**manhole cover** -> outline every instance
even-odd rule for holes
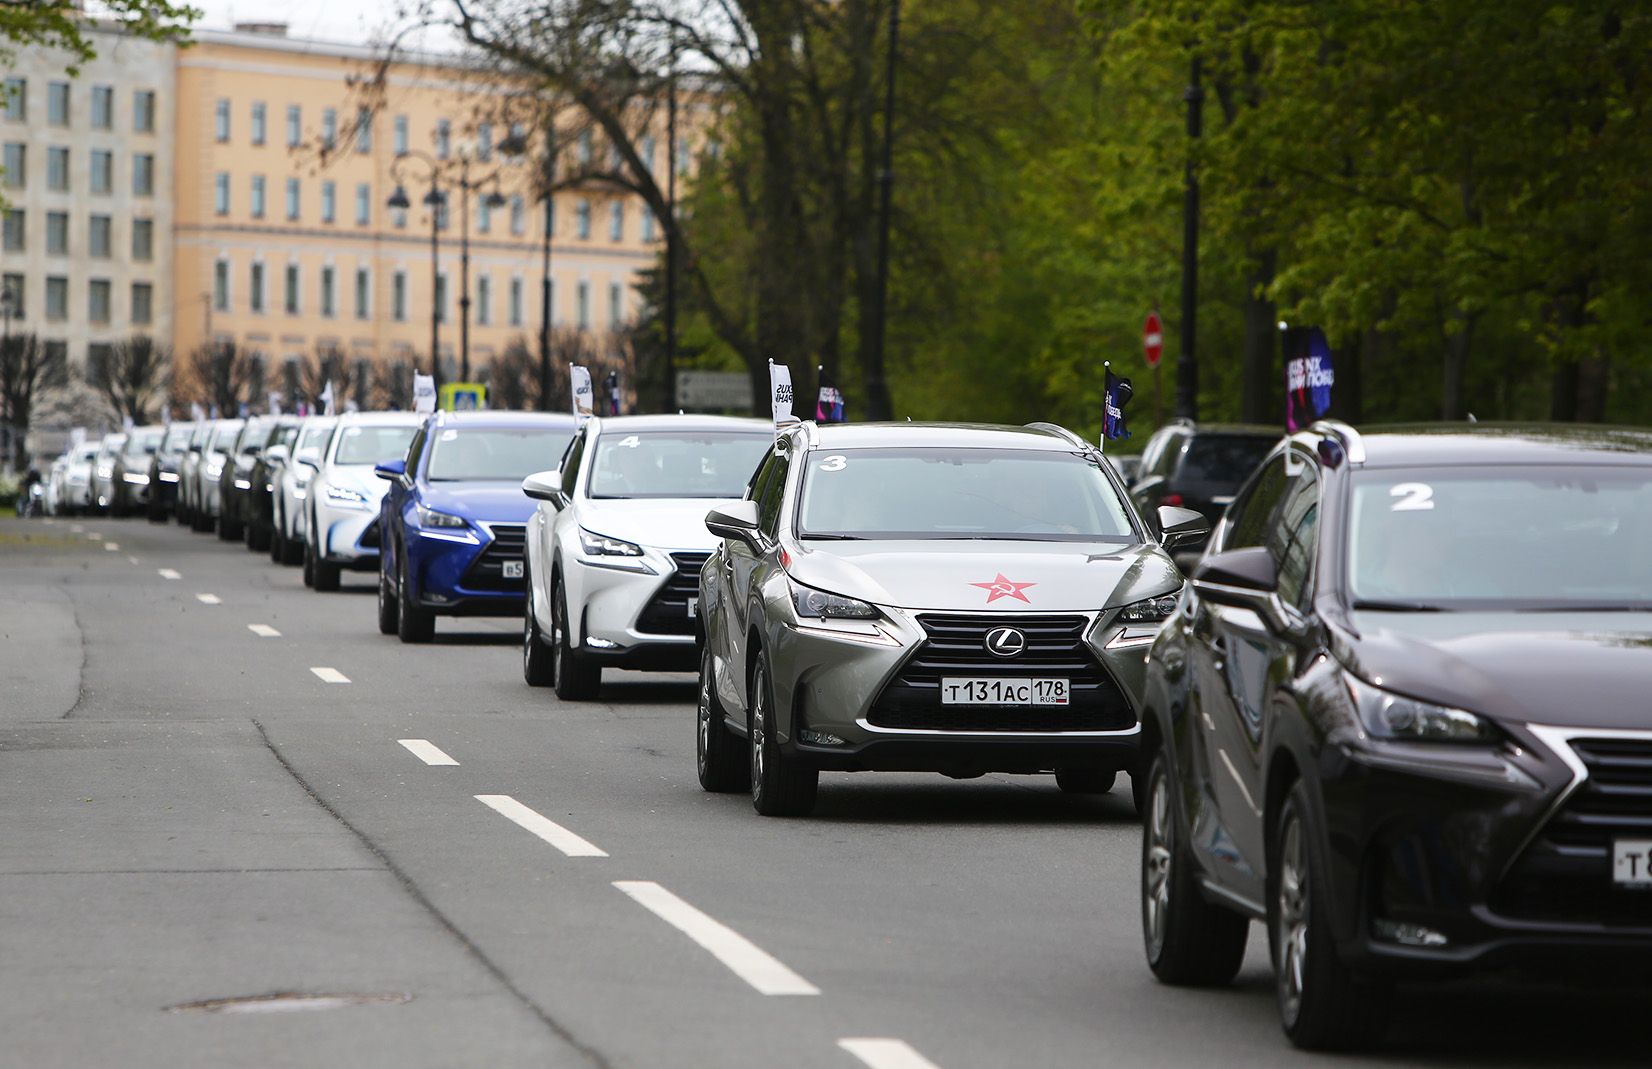
[[[330,1010],[356,1005],[376,1005],[399,1004],[411,1001],[412,995],[405,993],[384,993],[310,994],[295,992],[278,992],[268,994],[210,999],[174,1005],[166,1008],[167,1012],[248,1013],[274,1013]]]

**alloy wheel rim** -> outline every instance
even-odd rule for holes
[[[563,672],[562,657],[564,653],[564,624],[561,600],[559,593],[553,603],[553,632],[552,637],[553,649],[552,664],[553,684],[560,684]]]
[[[1150,958],[1156,962],[1163,949],[1168,916],[1172,859],[1172,850],[1168,785],[1162,772],[1151,781],[1146,855],[1143,866],[1144,918]]]
[[[703,660],[701,672],[699,702],[697,713],[697,761],[700,771],[704,772],[710,740],[710,724],[711,720],[709,684],[706,665]]]
[[[1300,1010],[1303,992],[1309,929],[1309,889],[1300,820],[1292,815],[1282,834],[1276,908],[1277,914],[1276,954],[1279,992],[1282,1014],[1287,1023],[1294,1023]]]
[[[753,721],[750,741],[752,756],[753,792],[760,794],[764,768],[764,756],[766,729],[766,678],[760,669],[753,680]]]

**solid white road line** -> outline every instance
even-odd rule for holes
[[[427,740],[421,739],[399,739],[399,743],[426,764],[432,766],[456,766],[460,763]]]
[[[344,684],[350,683],[349,679],[333,667],[311,667],[310,671],[325,683]]]
[[[196,593],[197,600],[204,604],[211,605],[216,605],[221,604],[221,600],[218,596],[208,593]]]
[[[607,853],[586,840],[507,795],[475,795],[476,799],[570,857],[609,857]]]
[[[904,1041],[887,1038],[847,1038],[839,1041],[838,1046],[872,1069],[940,1069],[935,1064],[920,1054]]]
[[[263,624],[249,624],[248,627],[256,636],[268,638],[281,636],[281,632],[271,626]]]
[[[169,580],[177,580],[181,578],[180,573],[173,569],[169,568],[158,569],[158,574],[162,577]]]
[[[759,992],[766,995],[818,995],[819,989],[743,936],[688,903],[659,884],[651,881],[616,881],[613,885],[696,942]]]

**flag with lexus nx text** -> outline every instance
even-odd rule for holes
[[[796,422],[796,418],[793,413],[793,387],[789,367],[784,364],[777,364],[771,360],[769,364],[771,384],[771,404],[774,422],[778,425]]]
[[[844,396],[832,380],[827,375],[822,367],[819,372],[819,379],[816,418],[817,423],[846,423]]]
[[[1286,397],[1286,427],[1288,433],[1294,433],[1324,416],[1330,409],[1335,378],[1332,352],[1323,331],[1316,327],[1308,328],[1290,327],[1283,333]]]
[[[1122,440],[1130,437],[1123,410],[1133,396],[1133,388],[1130,379],[1115,375],[1108,367],[1105,371],[1103,440]]]
[[[583,366],[570,364],[570,382],[572,394],[573,411],[577,418],[582,421],[594,414],[593,386],[589,370]]]
[[[606,376],[605,384],[607,415],[616,416],[620,414],[620,385],[617,371],[612,371]]]

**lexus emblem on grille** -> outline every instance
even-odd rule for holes
[[[985,638],[985,646],[988,651],[997,656],[1005,658],[1018,656],[1025,651],[1027,644],[1025,633],[1013,627],[998,627],[988,632]]]

